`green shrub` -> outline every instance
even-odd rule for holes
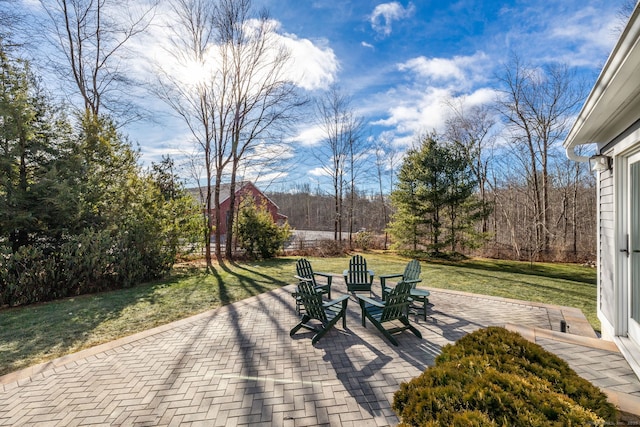
[[[44,301],[51,299],[50,295],[52,291],[49,287],[49,283],[55,279],[55,260],[45,255],[42,249],[32,246],[21,246],[14,254],[6,245],[2,250],[2,257],[0,261],[0,305],[18,305],[27,303]]]
[[[371,232],[365,231],[358,231],[355,235],[355,242],[356,246],[365,251],[371,248],[373,241],[373,236]]]
[[[175,259],[175,251],[169,246],[162,246],[162,241],[149,239],[149,234],[139,226],[128,230],[111,232],[103,230],[86,229],[78,235],[68,236],[66,241],[59,248],[48,245],[29,245],[21,247],[14,253],[5,245],[0,246],[0,306],[5,305],[14,306],[52,300],[59,298],[126,287],[161,277],[169,271]]]
[[[287,222],[282,227],[275,223],[271,215],[264,205],[260,206],[256,206],[252,198],[246,198],[241,201],[236,229],[237,235],[241,248],[245,250],[247,255],[252,258],[261,258],[265,259],[274,257],[286,241],[291,237],[292,233]]]
[[[516,334],[501,328],[492,327],[475,332],[464,337],[455,344],[444,347],[442,353],[436,360],[436,365],[408,383],[403,383],[394,396],[393,407],[400,417],[404,426],[418,426],[427,425],[438,426],[461,425],[481,426],[506,425],[510,426],[589,425],[599,425],[616,420],[617,412],[601,391],[575,373],[563,360]]]

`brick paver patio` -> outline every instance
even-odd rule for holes
[[[289,331],[297,321],[290,286],[66,357],[44,365],[0,377],[0,425],[73,426],[77,425],[194,426],[272,425],[279,426],[377,426],[396,425],[399,421],[391,408],[393,395],[401,383],[416,376],[433,363],[442,346],[453,342],[465,334],[485,326],[512,324],[533,328],[558,330],[565,311],[576,317],[576,310],[559,307],[446,291],[433,291],[430,300],[433,305],[427,322],[412,316],[423,336],[420,340],[408,331],[398,335],[399,347],[394,347],[372,326],[362,327],[359,307],[353,299],[349,302],[347,329],[343,330],[340,323],[315,346],[311,346],[311,333],[302,329],[291,339]],[[630,385],[615,383],[622,390],[639,391],[630,376]],[[345,291],[337,277],[334,297]],[[618,361],[623,376],[627,375],[622,362]]]

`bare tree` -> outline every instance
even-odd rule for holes
[[[175,18],[173,43],[170,52],[178,67],[197,68],[202,77],[196,81],[185,81],[182,76],[167,68],[159,70],[159,84],[156,91],[188,126],[203,156],[206,186],[206,210],[210,215],[207,228],[214,236],[216,257],[222,257],[222,242],[221,227],[224,220],[226,227],[226,256],[232,258],[234,214],[222,219],[220,213],[220,190],[225,176],[230,179],[230,213],[236,208],[235,189],[239,172],[257,163],[264,167],[266,157],[257,155],[262,151],[257,147],[280,142],[301,102],[292,83],[287,77],[290,60],[289,52],[278,38],[274,24],[265,11],[254,16],[250,0],[175,0],[171,3]],[[207,263],[211,266],[211,248],[207,241]]]
[[[350,106],[350,99],[340,91],[338,87],[334,85],[321,97],[315,101],[315,119],[323,134],[322,144],[315,150],[314,155],[320,162],[324,170],[332,181],[334,201],[334,239],[342,241],[343,219],[344,210],[343,205],[345,186],[349,165],[356,148],[357,139],[353,137],[359,133],[359,129],[362,125],[362,119],[355,116]]]
[[[589,229],[596,226],[596,217],[589,213],[590,209],[585,209],[595,196],[595,177],[589,172],[588,164],[572,161],[566,158],[562,161],[558,162],[555,182],[557,183],[555,204],[558,211],[556,228],[561,236],[562,249],[569,252],[573,255],[573,261],[578,260],[581,240],[580,231],[586,225]],[[582,155],[586,155],[587,148],[583,146],[577,148]],[[586,234],[595,236],[595,232]]]
[[[194,173],[196,180],[205,191],[200,193],[200,200],[204,200],[205,242],[205,257],[208,269],[212,268],[211,236],[219,229],[220,189],[224,167],[230,160],[225,154],[227,140],[221,128],[230,112],[217,109],[213,107],[219,104],[218,99],[226,90],[227,79],[216,68],[208,67],[210,44],[214,43],[213,11],[207,0],[176,0],[170,4],[175,21],[170,25],[174,32],[168,52],[177,64],[178,68],[158,66],[158,84],[153,91],[182,119],[189,129],[198,149],[190,158],[190,168]],[[189,82],[184,80],[184,74],[179,67],[205,70],[209,72],[201,81]],[[217,254],[220,255],[220,239],[217,233]],[[200,173],[199,164],[204,164],[204,174]]]
[[[231,81],[231,89],[228,100],[233,114],[228,124],[230,140],[231,155],[230,210],[235,208],[235,187],[240,165],[251,159],[251,150],[259,143],[280,143],[282,134],[287,133],[298,109],[304,102],[298,95],[295,85],[288,77],[288,68],[291,64],[291,54],[285,45],[279,41],[274,22],[270,18],[267,12],[262,10],[254,19],[251,0],[219,0],[214,15],[215,24],[219,31],[221,51],[223,58],[222,64],[228,64]],[[226,256],[232,259],[232,246],[233,214],[228,219],[226,241]]]
[[[385,237],[384,244],[384,249],[387,249],[388,243],[388,233],[386,229],[386,225],[389,221],[389,216],[387,200],[385,194],[390,194],[393,190],[393,180],[395,167],[398,156],[398,151],[392,147],[390,143],[383,137],[376,141],[374,149],[376,168],[376,174],[379,190],[378,196],[380,201],[382,219],[382,223],[385,227],[384,233]],[[388,183],[385,182],[384,176],[388,174]],[[385,193],[385,186],[388,185],[387,192]]]
[[[495,123],[489,106],[484,105],[467,108],[462,100],[448,103],[453,115],[446,122],[446,135],[453,142],[460,145],[471,166],[478,185],[482,205],[487,207],[487,188],[490,184],[488,176],[488,171],[491,159],[491,150],[495,140],[495,135],[492,131]],[[486,233],[488,229],[488,216],[483,214],[482,223],[482,232]]]
[[[0,0],[0,41],[5,47],[10,46],[14,43],[11,40],[18,25],[23,19],[20,12],[14,3],[7,0]]]
[[[510,64],[505,65],[503,75],[499,77],[502,86],[500,96],[497,101],[497,107],[503,118],[510,133],[509,139],[517,151],[524,155],[523,160],[524,172],[531,189],[535,247],[544,252],[549,251],[551,218],[550,199],[550,170],[553,153],[571,125],[572,116],[584,97],[584,90],[575,82],[573,73],[564,65],[554,65],[543,68],[532,68],[523,63],[514,55]]]
[[[140,118],[140,107],[134,106],[128,94],[133,82],[132,76],[125,66],[128,58],[127,44],[135,37],[146,31],[153,17],[156,4],[154,0],[147,3],[122,0],[39,0],[52,23],[51,41],[62,57],[52,59],[51,64],[61,80],[72,84],[83,103],[83,110],[98,116],[104,109],[122,124]]]
[[[363,117],[352,115],[352,125],[348,130],[348,150],[347,165],[349,177],[349,197],[348,220],[349,246],[353,246],[354,225],[355,217],[356,198],[357,194],[356,182],[362,172],[362,168],[366,163],[366,147],[368,140],[363,138],[362,134],[364,123]]]
[[[614,34],[616,38],[619,37],[622,32],[626,26],[633,11],[637,4],[637,0],[625,0],[619,8],[616,14],[617,22],[613,29]]]

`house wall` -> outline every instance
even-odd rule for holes
[[[601,322],[613,325],[615,321],[615,316],[616,294],[614,285],[615,281],[616,257],[615,232],[615,210],[614,187],[614,176],[612,171],[607,171],[599,174],[598,190],[599,216],[599,225],[598,229],[600,241],[598,257],[599,255],[598,300],[600,318]]]
[[[626,246],[625,237],[627,232],[625,223],[627,204],[627,178],[628,157],[640,151],[640,119],[609,143],[600,149],[601,153],[614,158],[613,169],[599,174],[598,181],[598,202],[599,206],[598,227],[599,238],[598,265],[598,316],[601,322],[602,337],[606,339],[613,339],[617,336],[627,336],[627,331],[628,277],[627,264],[628,260],[626,254],[619,250]]]

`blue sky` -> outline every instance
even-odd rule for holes
[[[311,1],[264,1],[273,17],[281,22],[283,32],[310,40],[316,45],[331,49],[337,61],[337,71],[333,76],[335,82],[354,99],[354,106],[366,119],[369,133],[374,136],[382,134],[400,150],[414,142],[417,133],[442,129],[448,112],[442,101],[456,99],[467,104],[480,104],[491,101],[495,96],[496,76],[512,51],[533,66],[556,62],[567,63],[591,84],[597,76],[617,38],[614,28],[620,25],[616,16],[621,5],[620,1],[477,1],[473,0],[396,2],[315,0]],[[301,130],[299,143],[306,146],[315,143],[304,138],[306,129]]]
[[[559,62],[574,67],[590,86],[594,82],[617,38],[614,27],[621,26],[617,14],[624,0],[555,0],[482,1],[478,0],[390,2],[363,0],[254,0],[254,5],[266,7],[277,24],[283,39],[292,50],[299,83],[309,96],[316,94],[336,83],[344,93],[352,97],[354,110],[365,119],[367,136],[382,137],[398,150],[406,149],[420,132],[442,129],[449,110],[442,103],[448,100],[474,105],[490,102],[496,95],[496,76],[512,51],[532,66]],[[180,120],[164,115],[160,123],[138,123],[123,129],[141,148],[143,162],[148,164],[166,153],[178,158],[191,151],[188,132]],[[292,135],[286,156],[290,162],[285,170],[267,177],[277,189],[296,183],[322,181],[321,173],[309,153],[319,142],[319,135],[313,123],[300,122]],[[144,63],[149,61],[149,55],[161,55],[163,34],[157,33],[134,45],[140,52],[141,63],[130,65],[141,74],[147,72]],[[145,94],[144,102],[158,109],[159,114],[166,111],[159,101]],[[37,8],[37,0],[20,0],[28,7]]]

